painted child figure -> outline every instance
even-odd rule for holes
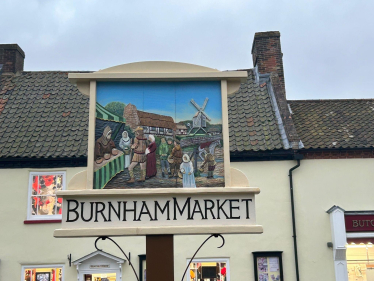
[[[123,131],[121,141],[120,139],[119,145],[122,150],[123,150],[125,159],[125,168],[129,168],[128,167],[130,164],[131,158],[130,160],[131,154],[131,140],[129,136],[127,131]]]
[[[200,167],[200,171],[203,171],[206,165],[207,167],[208,165],[208,174],[207,178],[213,178],[213,174],[216,166],[216,163],[214,155],[211,154],[207,148],[207,153],[206,153],[204,161]]]
[[[184,153],[183,157],[183,161],[181,165],[180,166],[180,170],[183,176],[183,188],[196,188],[194,173],[193,165],[188,155]]]

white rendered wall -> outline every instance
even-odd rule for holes
[[[46,170],[44,169],[0,169],[0,185],[2,193],[0,197],[0,222],[1,226],[0,235],[0,280],[21,280],[21,265],[56,264],[65,264],[65,276],[64,281],[72,281],[77,280],[77,273],[76,266],[69,267],[67,257],[68,253],[72,255],[72,260],[78,259],[92,252],[97,251],[94,247],[95,238],[59,239],[53,238],[53,231],[60,226],[58,223],[39,224],[24,224],[27,214],[27,197],[28,179],[29,171]],[[132,261],[138,270],[138,254],[145,254],[145,237],[134,237],[132,238],[116,238],[116,240],[123,248],[127,253],[131,251]],[[98,246],[104,250],[114,255],[125,259],[120,251],[108,241],[99,241]],[[135,280],[133,273],[127,262],[123,266],[123,280]],[[85,169],[86,168],[66,168],[62,169],[54,169],[60,171],[66,171],[68,183],[73,175]]]
[[[372,210],[374,194],[374,159],[346,159],[342,160],[301,160],[301,167],[294,171],[295,204],[298,241],[300,276],[302,281],[335,280],[333,253],[325,244],[332,241],[331,233],[330,218],[326,211],[335,204],[346,210]],[[196,258],[229,258],[231,277],[231,281],[254,280],[252,251],[283,251],[284,280],[295,281],[290,199],[288,175],[288,170],[295,165],[297,161],[268,161],[270,162],[231,163],[231,167],[238,168],[247,174],[251,187],[261,187],[261,192],[256,198],[256,208],[257,222],[265,227],[262,235],[225,235],[226,245],[221,249],[216,248],[222,241],[213,237],[202,249]],[[66,256],[71,253],[74,260],[94,251],[93,238],[71,239],[57,239],[53,237],[53,232],[59,224],[22,224],[26,218],[28,177],[30,169],[0,169],[0,183],[2,194],[0,198],[0,221],[1,225],[0,238],[0,280],[21,280],[21,266],[29,264],[65,264],[65,281],[76,280],[77,275],[75,266],[69,267]],[[180,280],[187,261],[207,236],[176,236],[174,256],[175,262],[175,280]],[[114,238],[126,252],[131,252],[132,261],[138,271],[138,254],[145,254],[145,237]],[[98,245],[108,252],[122,258],[122,254],[108,241],[100,241]],[[136,280],[127,262],[123,270],[123,280]],[[66,168],[68,182],[75,173],[84,170],[84,168]]]

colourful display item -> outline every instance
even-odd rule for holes
[[[224,171],[221,88],[220,81],[210,81],[194,82],[97,82],[94,166],[94,189],[111,189],[176,187],[180,188],[213,187],[225,187]]]
[[[61,214],[62,200],[56,196],[56,191],[62,190],[63,186],[63,175],[45,175],[42,174],[38,175],[33,175],[32,178],[31,203],[31,216],[46,216],[57,215]]]

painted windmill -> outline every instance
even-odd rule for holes
[[[203,130],[206,134],[208,132],[203,128],[206,128],[206,122],[211,120],[208,116],[204,111],[206,107],[207,103],[209,99],[207,98],[206,98],[201,108],[192,98],[191,101],[191,102],[198,111],[196,113],[193,118],[192,127],[189,132],[188,134],[189,134],[195,129],[196,129],[194,133],[192,134],[195,135],[199,130]]]

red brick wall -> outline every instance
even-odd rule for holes
[[[280,36],[280,32],[276,31],[270,31],[268,32],[263,32],[255,33],[254,39],[252,47],[252,53],[253,65],[258,67],[259,73],[263,74],[267,73],[276,72],[284,89],[285,89],[284,73],[283,68],[283,61],[282,59],[283,55],[281,49]]]
[[[337,151],[299,151],[299,153],[304,155],[304,159],[339,159],[360,158],[374,158],[374,150],[370,149],[366,150],[364,149],[363,150],[359,150]]]
[[[136,106],[130,103],[124,108],[124,112],[123,117],[125,117],[126,121],[126,123],[130,128],[134,129],[141,124],[137,113],[137,109]]]
[[[7,73],[8,72],[15,73],[19,71],[23,71],[24,65],[24,57],[25,57],[23,52],[17,44],[4,44],[0,45],[0,64],[4,64],[3,65],[2,73]]]

